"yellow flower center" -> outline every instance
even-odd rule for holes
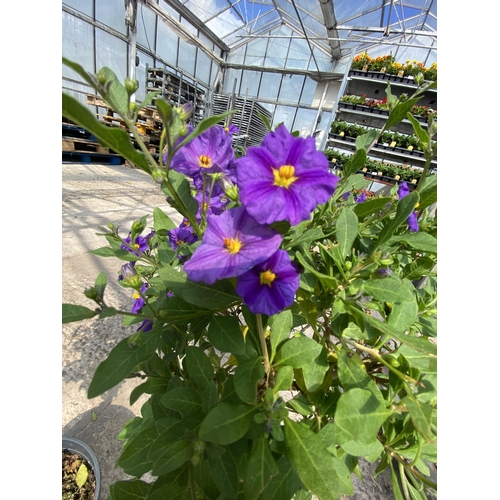
[[[268,270],[265,271],[260,273],[260,284],[262,285],[266,285],[271,286],[271,283],[275,280],[276,276],[272,271]]]
[[[139,299],[141,296],[136,290],[133,294],[133,299]]]
[[[285,165],[277,169],[273,169],[274,181],[273,185],[287,188],[299,178],[295,176],[295,170],[293,166],[289,165]]]
[[[205,155],[201,155],[199,158],[199,163],[200,167],[204,168],[208,168],[211,167],[212,164],[211,159],[209,156]]]
[[[179,239],[177,243],[179,245],[181,245],[185,243],[184,241]]]
[[[233,238],[235,239],[225,237],[223,241],[223,243],[227,250],[230,254],[234,254],[238,253],[243,245],[242,244],[237,238]]]
[[[135,249],[139,249],[139,244],[136,243],[133,245]]]

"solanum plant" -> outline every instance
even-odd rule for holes
[[[139,379],[129,398],[132,405],[142,394],[150,395],[138,416],[127,423],[118,437],[125,441],[118,465],[134,479],[116,482],[110,489],[110,499],[214,499],[286,500],[316,496],[322,500],[333,500],[353,493],[352,474],[359,474],[359,459],[378,463],[376,474],[390,468],[396,499],[422,499],[437,486],[430,476],[429,464],[436,464],[437,360],[436,333],[436,176],[422,175],[416,190],[410,193],[406,185],[395,186],[390,195],[359,201],[369,182],[356,173],[382,132],[373,130],[356,138],[356,151],[345,164],[340,178],[329,171],[325,153],[316,150],[313,137],[301,138],[281,125],[269,132],[263,142],[235,158],[230,128],[216,125],[229,114],[206,118],[194,128],[186,123],[191,110],[189,104],[176,108],[152,93],[140,105],[129,100],[137,82],[119,83],[113,72],[105,67],[94,76],[72,61],[64,60],[122,117],[141,149],[136,149],[126,131],[103,126],[88,108],[63,92],[63,115],[93,133],[97,138],[150,175],[183,219],[177,226],[159,207],[124,230],[105,220],[99,228],[107,244],[92,253],[117,259],[118,284],[131,290],[130,309],[121,310],[108,303],[106,288],[108,278],[103,273],[83,292],[95,305],[63,304],[63,323],[122,315],[124,325],[137,327],[136,332],[120,341],[98,367],[87,390],[89,399],[103,394],[130,376]],[[139,108],[154,103],[163,121],[160,149],[167,152],[156,162],[134,129]],[[392,99],[388,127],[404,119],[425,88],[404,103]],[[429,164],[434,155],[430,135],[414,120],[415,131]],[[143,479],[149,472],[154,481]]]

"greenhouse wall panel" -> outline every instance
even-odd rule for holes
[[[123,34],[126,34],[125,18],[125,2],[117,0],[95,0],[96,8],[95,16],[96,20],[117,31]]]

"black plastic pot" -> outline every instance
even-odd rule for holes
[[[100,485],[101,481],[99,464],[96,456],[90,447],[85,443],[77,438],[64,436],[62,438],[62,450],[66,449],[83,457],[89,464],[93,470],[95,478],[95,489],[94,500],[98,500],[100,493]]]

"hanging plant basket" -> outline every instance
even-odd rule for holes
[[[100,492],[100,471],[98,462],[96,456],[89,446],[82,441],[76,438],[62,436],[62,500],[98,500]]]

